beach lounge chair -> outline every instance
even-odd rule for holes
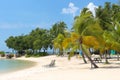
[[[55,60],[52,60],[50,64],[49,63],[49,67],[51,67],[55,66]]]
[[[57,60],[52,60],[50,64],[44,66],[47,67],[54,67],[55,65],[55,61]]]

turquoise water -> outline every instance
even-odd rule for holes
[[[0,74],[3,73],[11,72],[14,71],[24,69],[35,65],[35,63],[30,61],[19,60],[9,59],[0,59]]]

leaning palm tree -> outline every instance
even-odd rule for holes
[[[74,52],[78,50],[81,50],[79,43],[79,39],[80,35],[74,32],[71,32],[71,35],[63,40],[63,47],[65,50],[69,50],[71,52]],[[99,45],[98,41],[97,40],[94,36],[84,36],[83,40],[83,44],[86,45],[87,48],[91,48],[91,47],[95,49],[97,49]],[[84,54],[81,54],[83,59],[84,63],[88,63],[87,62],[85,58]],[[71,59],[69,58],[74,54],[70,53],[69,57],[67,58]]]
[[[94,68],[98,68],[98,67],[92,60],[90,56],[90,52],[89,54],[86,44],[84,44],[84,38],[90,36],[91,36],[90,40],[91,39],[92,41],[92,37],[93,37],[97,39],[100,37],[103,31],[100,26],[99,24],[99,20],[95,19],[90,11],[86,8],[84,8],[80,15],[81,16],[76,17],[76,18],[74,22],[73,28],[74,32],[78,33],[76,34],[79,34],[80,38],[79,36],[79,44],[82,51],[83,49],[84,54],[88,59],[94,67]]]
[[[65,51],[66,50],[71,52],[68,58],[69,60],[70,58],[73,54],[75,52],[78,50],[80,50],[79,39],[79,34],[74,33],[76,32],[71,32],[70,35],[71,36],[69,36],[64,39],[62,45],[63,43],[63,47]],[[82,56],[84,63],[88,63],[87,62],[85,59],[84,55],[82,53]],[[71,55],[71,53],[72,53],[72,54]]]

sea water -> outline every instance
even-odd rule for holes
[[[0,59],[0,74],[5,73],[6,73],[18,70],[24,69],[35,65],[35,63],[30,61],[21,60],[9,59]]]

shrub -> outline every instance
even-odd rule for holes
[[[39,53],[33,54],[34,57],[37,57],[45,56],[49,55],[45,52],[41,52]]]
[[[21,57],[21,55],[19,54],[15,54],[16,59],[17,57]]]
[[[27,54],[25,54],[25,57],[31,57],[31,55]]]
[[[33,53],[35,54],[30,53],[26,53],[25,57],[36,57],[47,56],[49,54],[46,52],[41,52],[37,53]]]
[[[14,54],[7,54],[6,58],[8,59],[12,59],[10,58],[14,57]]]
[[[25,54],[25,57],[31,57],[32,56],[32,52],[29,50],[27,50]]]
[[[1,51],[0,53],[1,57],[4,57],[5,56],[5,52]]]

